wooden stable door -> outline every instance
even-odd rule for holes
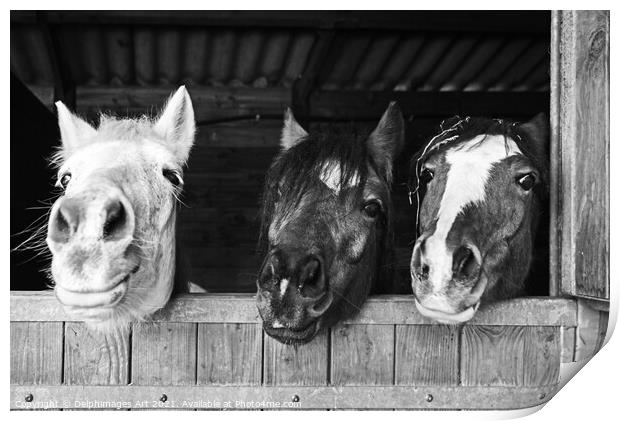
[[[551,265],[552,292],[586,299],[597,307],[605,309],[609,302],[609,71],[609,11],[557,11],[552,14],[551,65]]]

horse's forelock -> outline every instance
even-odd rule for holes
[[[364,137],[351,130],[347,131],[341,130],[325,130],[310,134],[306,139],[287,150],[281,151],[272,164],[267,173],[262,200],[260,242],[264,247],[269,227],[274,218],[275,202],[283,204],[282,212],[290,212],[299,206],[304,196],[320,190],[324,184],[323,176],[326,170],[333,169],[333,165],[338,165],[339,186],[347,186],[347,194],[353,191],[357,198],[362,197],[369,174],[369,167],[376,169],[376,165],[365,148]],[[381,179],[389,187],[388,180]],[[340,195],[344,189],[335,192]],[[386,206],[391,207],[388,199]]]
[[[482,135],[504,135],[507,151],[510,140],[514,141],[522,154],[529,160],[539,173],[542,189],[538,189],[537,193],[541,195],[547,195],[549,179],[548,180],[549,166],[546,157],[540,156],[535,145],[535,140],[525,131],[520,129],[518,123],[509,120],[474,117],[461,118],[456,116],[441,122],[440,126],[441,132],[430,139],[428,143],[415,154],[410,162],[409,179],[407,183],[411,202],[413,196],[417,196],[417,206],[420,207],[419,186],[420,170],[425,161],[433,155],[455,148],[461,147],[475,137]],[[472,148],[482,145],[487,137],[483,137],[477,145],[471,145]]]
[[[129,140],[143,138],[155,138],[157,137],[153,129],[154,120],[150,117],[145,115],[135,118],[120,118],[101,113],[100,118],[100,123],[97,132],[98,138],[102,139]]]

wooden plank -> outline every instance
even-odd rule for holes
[[[310,96],[309,105],[311,112],[309,120],[347,121],[354,120],[378,120],[390,101],[398,101],[405,115],[419,117],[438,117],[455,114],[468,115],[520,116],[529,117],[535,112],[549,110],[549,94],[543,92],[415,92],[316,91]],[[247,122],[257,118],[281,121],[284,110],[291,105],[291,92],[284,88],[241,88],[191,87],[189,91],[193,104],[198,125],[222,123],[243,117]],[[94,119],[100,111],[109,111],[124,115],[140,115],[163,104],[174,88],[125,87],[121,88],[78,86],[76,90],[77,112]]]
[[[280,144],[282,125],[282,119],[275,118],[268,120],[252,120],[238,121],[230,123],[223,123],[212,125],[206,125],[199,127],[195,142],[196,145],[202,147],[266,147],[277,148]],[[204,171],[205,168],[194,165],[195,169]],[[191,162],[196,162],[193,150]]]
[[[549,269],[549,296],[561,296],[562,272],[561,250],[562,242],[562,208],[563,198],[561,194],[561,185],[562,169],[560,122],[560,117],[562,113],[561,88],[561,74],[562,62],[560,50],[561,30],[561,11],[551,11],[550,74],[550,124],[549,167],[549,255],[550,262]]]
[[[133,384],[144,385],[169,385],[196,384],[196,346],[197,326],[193,323],[138,323],[133,325],[132,346],[131,380]]]
[[[589,306],[587,301],[579,299],[578,302],[578,325],[576,329],[575,361],[580,361],[591,357],[597,353],[604,343],[607,332],[608,321],[609,313],[605,312],[599,311]]]
[[[562,11],[557,18],[559,22],[559,71],[557,88],[559,92],[559,126],[556,132],[559,137],[561,164],[556,169],[556,183],[561,187],[556,199],[561,200],[558,214],[560,223],[559,262],[562,293],[604,299],[609,299],[609,84],[609,11]]]
[[[414,118],[435,116],[442,117],[449,115],[485,115],[517,117],[521,116],[531,118],[533,113],[547,111],[549,107],[549,94],[545,92],[441,92],[379,91],[375,92],[361,91],[315,91],[310,98],[311,119],[331,119],[342,120],[357,119],[361,120],[368,119],[374,120],[380,118],[390,101],[397,101],[405,116]]]
[[[172,299],[165,309],[156,313],[152,319],[161,322],[235,323],[260,323],[260,318],[256,309],[255,294],[212,294],[182,294]],[[574,299],[535,297],[531,297],[503,301],[480,309],[469,324],[490,325],[524,325],[577,326],[577,305]],[[382,295],[370,297],[364,305],[359,315],[352,319],[344,321],[345,324],[410,324],[415,325],[438,324],[420,315],[415,309],[414,297],[406,295]],[[11,321],[61,321],[70,320],[63,310],[51,291],[11,291]]]
[[[461,384],[468,386],[480,385],[487,386],[537,386],[554,384],[558,381],[561,353],[559,331],[559,327],[539,326],[463,326],[461,341]]]
[[[595,349],[599,350],[603,347],[610,336],[609,327],[609,311],[600,311],[599,326],[598,330],[599,336],[597,344]]]
[[[55,11],[44,12],[49,23],[65,24],[78,23],[84,24],[163,25],[168,26],[172,25],[213,27],[270,28],[328,28],[353,30],[374,29],[429,31],[474,32],[532,34],[546,36],[548,32],[548,12],[541,11],[369,11],[270,11],[266,13],[261,11],[136,11],[123,10],[119,11]],[[39,22],[41,12],[25,11],[11,11],[11,23],[35,23]]]
[[[262,339],[262,329],[260,324],[240,324],[236,323],[216,324],[207,323],[198,325],[198,348],[197,357],[198,363],[197,384],[247,385],[261,383]]]
[[[104,334],[88,329],[84,323],[68,322],[65,325],[64,367],[64,383],[70,385],[92,385],[127,384],[129,379],[129,330],[118,331]]]
[[[62,373],[63,357],[62,353],[63,341],[63,322],[10,322],[10,343],[11,347],[10,368],[10,378],[11,384],[44,384],[53,385],[62,383]]]
[[[521,384],[527,386],[540,386],[556,384],[559,380],[559,372],[562,354],[560,328],[549,326],[525,326],[523,359],[524,357],[524,366],[523,379]]]
[[[156,314],[153,318],[154,321],[187,321],[219,323],[260,323],[261,319],[256,308],[256,301],[255,294],[220,294],[216,296],[209,294],[185,294],[171,301],[167,307]]]
[[[443,385],[447,386],[459,384],[459,342],[460,328],[456,326],[438,325],[396,325],[396,334],[395,385]]]
[[[577,75],[576,84],[576,136],[574,140],[575,166],[573,170],[576,175],[573,193],[576,200],[573,210],[575,241],[574,247],[576,294],[601,298],[609,298],[609,179],[609,144],[610,140],[609,99],[609,11],[584,12],[577,12],[575,21],[576,39],[583,43],[574,56]]]
[[[461,383],[466,386],[521,386],[521,380],[524,367],[523,346],[524,326],[463,326],[461,341],[461,358],[460,362],[461,372]]]
[[[388,325],[339,325],[331,329],[331,384],[338,385],[390,385],[394,383],[394,326]]]
[[[232,409],[249,408],[242,405],[254,402],[269,402],[265,408],[308,409],[393,409],[520,409],[535,406],[549,401],[557,390],[557,386],[531,387],[494,387],[430,386],[423,387],[403,386],[326,386],[252,387],[236,386],[232,387],[214,386],[128,386],[11,386],[11,409],[33,408],[44,403],[66,401],[71,405],[88,402],[109,402],[139,409],[145,408],[135,403],[144,403],[151,408],[206,409],[209,402],[219,402],[222,409],[223,402],[232,401]],[[169,399],[160,405],[159,398],[163,390]],[[23,400],[27,394],[33,394],[34,400],[29,404]],[[298,402],[291,402],[296,395]]]
[[[301,345],[285,345],[263,333],[264,340],[263,383],[267,385],[310,385],[315,386],[326,385],[328,381],[328,354],[329,332],[323,332],[318,335],[309,343]]]
[[[575,362],[576,331],[575,327],[561,327],[562,353],[562,357],[561,362],[564,363]]]
[[[285,88],[266,88],[262,89],[248,88],[190,87],[188,90],[191,97],[198,127],[207,122],[224,122],[231,118],[248,117],[253,119],[258,115],[266,115],[273,119],[282,121],[284,111],[290,104],[290,91]],[[96,117],[100,111],[108,111],[117,112],[121,115],[141,115],[150,110],[156,110],[162,107],[169,96],[174,91],[175,87],[98,87],[79,86],[76,90],[76,101],[77,111],[90,117]]]

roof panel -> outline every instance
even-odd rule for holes
[[[303,74],[310,55],[315,52],[318,30],[260,26],[245,28],[218,26],[172,25],[119,22],[112,24],[59,23],[54,24],[71,81],[77,86],[166,86],[187,83],[210,86],[291,87],[295,79]],[[332,90],[370,90],[469,91],[548,90],[548,58],[549,38],[544,35],[511,33],[458,33],[435,30],[431,31],[319,29],[333,32],[331,51],[336,60],[320,70],[319,87]],[[54,75],[49,44],[41,26],[34,23],[15,23],[11,23],[11,71],[27,84],[53,86]]]
[[[505,42],[504,38],[491,37],[486,39],[481,40],[477,47],[467,55],[466,59],[449,79],[444,82],[440,89],[442,91],[460,91],[481,72],[490,60],[503,46]]]
[[[394,49],[397,45],[400,37],[396,35],[385,35],[378,37],[372,38],[367,51],[360,62],[350,83],[353,90],[367,90],[375,80],[380,77],[380,73]]]

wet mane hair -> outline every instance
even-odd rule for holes
[[[442,151],[468,141],[473,138],[480,135],[487,135],[492,136],[497,135],[504,136],[506,140],[511,139],[515,142],[524,156],[530,160],[539,173],[543,184],[548,189],[548,164],[542,153],[538,150],[534,141],[528,133],[520,128],[519,122],[500,119],[494,119],[479,117],[464,117],[455,116],[441,122],[440,127],[441,132],[430,140],[424,148],[413,156],[410,169],[415,170],[415,165],[420,165],[431,155],[437,152]],[[415,171],[410,171],[411,176],[408,184],[411,190],[417,188],[417,182],[415,178]],[[485,139],[480,141],[483,143]]]
[[[389,194],[391,180],[385,178],[377,166],[364,143],[367,138],[367,133],[360,133],[352,124],[344,127],[331,127],[318,130],[301,139],[293,146],[286,150],[281,150],[267,172],[261,206],[261,224],[259,240],[259,249],[264,252],[268,246],[267,234],[272,221],[276,202],[284,204],[284,212],[290,212],[298,206],[307,192],[318,190],[323,184],[320,177],[324,167],[332,162],[340,164],[340,186],[352,185],[357,200],[362,196],[368,177],[368,166],[374,169],[379,178],[386,184],[388,195],[385,199],[386,215],[380,220],[385,232],[383,241],[380,245],[381,261],[378,268],[379,277],[375,277],[375,283],[383,284],[386,276],[390,277],[393,266],[393,255],[388,252],[393,244],[392,214],[393,209]]]

